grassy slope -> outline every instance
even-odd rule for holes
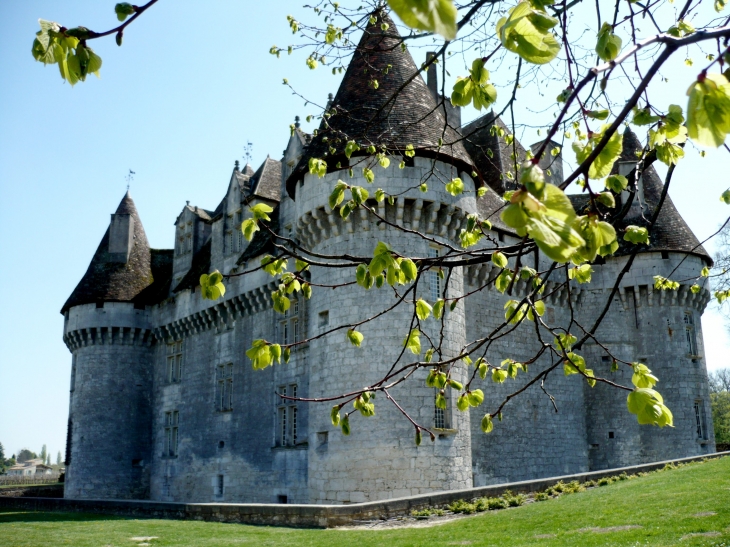
[[[137,520],[65,513],[0,512],[0,546],[97,546],[131,547],[137,544],[129,538],[141,536],[159,536],[150,545],[211,547],[240,545],[273,546],[345,546],[358,545],[417,546],[463,545],[506,546],[669,546],[730,546],[730,456],[722,459],[655,474],[519,508],[490,512],[435,527],[369,531],[319,530],[301,530],[187,521]],[[617,531],[590,531],[585,529],[615,527],[630,525],[641,527]],[[720,536],[683,536],[716,531]],[[706,512],[717,513],[710,516],[694,516]]]

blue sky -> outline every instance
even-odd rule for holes
[[[315,112],[280,83],[286,76],[304,96],[321,101],[336,91],[340,78],[326,70],[308,71],[302,55],[276,59],[267,53],[271,45],[287,46],[292,40],[285,16],[307,17],[299,1],[258,2],[226,0],[202,3],[185,0],[162,0],[130,26],[120,49],[112,38],[89,43],[104,60],[100,79],[93,77],[73,87],[63,83],[54,65],[46,67],[32,60],[30,49],[39,17],[71,26],[82,24],[97,31],[114,27],[113,2],[28,0],[0,3],[0,200],[5,207],[0,215],[0,287],[0,439],[9,455],[26,446],[38,452],[45,442],[53,455],[64,450],[71,356],[61,340],[63,323],[59,310],[85,270],[126,188],[125,176],[130,168],[136,172],[130,188],[152,247],[171,248],[173,241],[173,222],[186,201],[212,210],[225,192],[234,160],[242,160],[245,142],[253,142],[254,168],[269,154],[278,160],[288,139],[288,127],[295,117]],[[714,231],[726,211],[716,197],[729,186],[717,153],[703,159],[694,153],[678,168],[671,196],[701,240]],[[703,321],[709,368],[729,366],[730,343],[719,315],[707,312]],[[684,104],[684,91],[695,72],[677,62],[664,89],[668,101]],[[550,87],[535,92],[527,90],[518,108],[528,111],[561,91]],[[529,133],[521,136],[527,145],[540,137]],[[473,111],[464,113],[465,120],[477,115]],[[425,50],[414,53],[419,62]]]

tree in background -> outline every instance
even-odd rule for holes
[[[46,444],[43,444],[42,449],[38,457],[43,460],[44,465],[45,464],[47,460],[48,455],[47,446]]]
[[[710,391],[711,404],[714,428],[715,438],[719,450],[730,450],[730,368],[724,368],[709,373]]]
[[[18,452],[17,457],[17,463],[22,463],[34,459],[38,458],[38,455],[27,448],[23,448]]]
[[[7,467],[4,452],[4,448],[1,442],[0,443],[0,474],[4,474],[6,470]]]
[[[446,409],[446,390],[454,390],[460,412],[484,403],[481,381],[499,383],[525,375],[527,383],[484,412],[480,425],[488,434],[511,399],[556,374],[572,375],[592,386],[599,382],[626,391],[628,407],[641,424],[673,426],[673,416],[654,387],[658,380],[644,363],[624,361],[603,345],[597,332],[637,254],[649,246],[675,170],[686,153],[706,154],[700,148],[728,150],[725,141],[730,129],[730,46],[730,20],[720,15],[728,0],[685,0],[673,2],[514,0],[372,0],[336,2],[322,0],[311,5],[313,23],[287,18],[297,44],[270,48],[270,54],[302,52],[311,71],[323,66],[337,74],[346,71],[363,31],[365,51],[398,52],[424,45],[437,51],[405,76],[361,52],[358,68],[374,103],[356,114],[337,104],[306,103],[320,125],[307,149],[309,163],[296,168],[322,178],[335,171],[342,177],[328,189],[330,209],[342,217],[368,217],[406,237],[435,242],[427,233],[391,221],[382,211],[401,198],[377,187],[383,170],[402,168],[415,156],[435,158],[471,139],[446,114],[451,105],[491,110],[507,121],[505,128],[494,124],[492,134],[511,154],[497,192],[483,184],[481,173],[471,172],[475,185],[433,165],[410,191],[440,189],[454,197],[472,194],[496,204],[482,217],[471,213],[453,241],[439,241],[444,253],[437,256],[411,256],[381,241],[363,256],[319,253],[303,246],[299,240],[275,231],[267,204],[254,205],[240,227],[249,242],[259,230],[272,241],[274,253],[242,273],[211,272],[200,277],[202,298],[216,300],[224,296],[226,279],[262,270],[274,278],[278,287],[271,295],[276,313],[287,313],[292,293],[308,299],[313,290],[388,291],[393,305],[374,316],[332,326],[314,337],[341,335],[357,352],[365,336],[357,329],[399,307],[411,318],[391,325],[402,333],[403,349],[382,378],[318,400],[334,403],[330,419],[348,435],[351,415],[375,416],[374,395],[397,408],[415,429],[415,442],[420,445],[423,430],[434,440],[436,435],[401,407],[388,389],[416,378],[415,371],[427,371],[426,385],[439,390],[436,405]],[[158,1],[152,0],[141,6],[119,2],[114,10],[121,24],[103,33],[42,20],[31,49],[35,60],[58,65],[61,77],[73,85],[100,71],[102,60],[88,45],[92,40],[113,35],[121,47],[126,27]],[[558,325],[545,316],[545,298],[564,289],[569,297],[577,284],[589,284],[594,266],[620,250],[626,259],[595,320],[587,324],[572,316],[568,325]],[[454,355],[444,343],[444,321],[459,303],[490,285],[508,297],[502,324],[465,343]],[[390,119],[389,114],[415,79],[429,67],[460,76],[450,90],[444,77],[435,104],[412,120]],[[523,323],[530,325],[538,350],[527,359],[490,362],[489,347]],[[247,352],[256,370],[289,360],[291,350],[310,340],[255,340]],[[659,200],[635,220],[628,216],[632,202],[641,202],[641,176],[657,160],[668,168]],[[472,293],[454,296],[452,274],[459,268],[490,263],[498,272]],[[640,129],[648,143],[637,152],[631,172],[615,174],[624,147],[622,126],[630,124]],[[683,283],[694,295],[708,289],[709,267],[686,279],[654,278],[656,291],[678,291]],[[572,151],[575,169],[554,185],[547,165],[564,147]],[[696,77],[666,86],[669,58],[699,64]],[[310,283],[309,266],[347,271],[347,282],[332,287]],[[529,109],[530,93],[541,93],[550,82],[561,89],[542,118]],[[539,129],[545,140],[532,151],[519,150],[516,134],[527,127]],[[438,138],[412,142],[412,126],[427,118],[438,125]],[[599,344],[607,353],[609,365],[589,364],[580,353],[586,344]],[[426,301],[417,291],[434,273],[443,281],[438,294]],[[586,200],[577,211],[563,191],[573,182],[580,187]],[[517,244],[503,242],[491,227],[494,220],[522,239]],[[623,366],[633,373],[630,386],[616,384],[609,374]],[[401,18],[406,34],[399,35],[389,11]],[[730,288],[714,292],[719,303],[730,297]],[[710,198],[730,204],[730,190]],[[527,287],[523,297],[514,291],[518,283]],[[390,85],[393,77],[403,77],[403,85]],[[540,251],[546,263],[531,260]]]
[[[56,465],[58,465],[58,466],[62,465],[62,458],[61,453],[62,452],[58,451],[56,461]]]

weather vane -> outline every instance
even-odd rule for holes
[[[244,147],[244,157],[246,164],[250,164],[252,160],[253,147],[253,143],[249,141],[248,141]]]
[[[131,181],[133,181],[135,173],[133,170],[129,169],[129,173],[125,176],[125,180],[127,181],[127,191],[129,191]]]

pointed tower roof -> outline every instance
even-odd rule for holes
[[[281,161],[274,160],[267,156],[263,163],[251,177],[252,196],[258,197],[278,202],[281,198]]]
[[[336,113],[322,124],[287,181],[287,192],[294,198],[296,183],[308,169],[308,158],[313,157],[324,158],[333,168],[339,160],[346,166],[346,159],[343,153],[347,140],[354,140],[362,147],[361,154],[371,144],[377,147],[383,145],[393,152],[404,151],[407,145],[413,145],[418,155],[440,159],[470,173],[474,168],[472,160],[460,141],[461,137],[455,129],[447,126],[443,108],[438,108],[410,53],[403,50],[396,26],[386,12],[378,11],[374,14],[378,20],[366,28],[332,103]],[[387,30],[380,29],[383,22],[389,26]],[[443,137],[443,144],[439,149],[438,142]],[[336,149],[334,156],[330,151],[331,147]]]
[[[153,283],[151,252],[141,221],[131,196],[127,192],[117,208],[115,215],[128,215],[130,220],[132,241],[128,257],[125,262],[121,262],[109,250],[112,225],[108,228],[99,245],[86,272],[62,308],[61,313],[64,313],[73,306],[98,302],[136,302],[141,292]]]
[[[687,224],[676,208],[668,193],[656,222],[649,235],[650,245],[644,252],[680,252],[697,255],[711,264],[712,259]],[[640,207],[632,207],[624,219],[616,225],[617,230],[624,229],[627,225],[647,226],[659,203],[664,185],[653,166],[649,166],[642,174],[644,212]],[[620,157],[614,168],[614,174],[618,172],[618,162],[637,162],[637,152],[643,151],[643,146],[635,133],[627,126],[623,138],[623,149]],[[579,213],[587,204],[587,198],[585,194],[570,196],[570,198]],[[634,246],[625,242],[619,234],[620,248],[616,255],[631,254]]]

